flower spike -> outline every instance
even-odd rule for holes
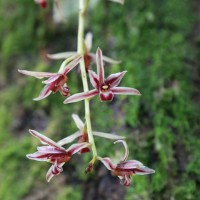
[[[66,83],[67,81],[67,76],[66,76],[73,68],[79,64],[81,57],[80,55],[79,57],[77,57],[66,66],[57,73],[43,72],[38,72],[23,70],[17,70],[21,73],[25,75],[32,76],[39,79],[45,78],[49,78],[41,83],[45,84],[45,86],[44,87],[37,98],[34,98],[35,101],[38,101],[43,99],[49,96],[52,92],[54,93],[58,91],[60,92],[62,96],[68,96],[69,94],[69,88],[68,88]]]
[[[137,89],[126,87],[118,87],[122,79],[126,72],[126,71],[119,72],[114,74],[112,74],[105,79],[104,76],[104,70],[102,52],[100,48],[98,48],[96,53],[97,67],[97,74],[93,71],[92,70],[88,70],[90,81],[92,85],[95,89],[92,90],[88,92],[79,93],[71,96],[67,98],[64,102],[65,104],[67,103],[71,103],[81,101],[81,100],[91,98],[97,95],[99,95],[101,101],[112,101],[113,98],[115,94],[122,95],[141,95],[139,91]]]

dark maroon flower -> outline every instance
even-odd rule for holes
[[[120,72],[113,74],[112,74],[105,79],[104,76],[104,69],[102,57],[102,52],[99,47],[97,50],[96,56],[97,64],[97,74],[93,71],[92,70],[88,70],[91,84],[92,84],[95,89],[92,90],[88,92],[79,93],[71,96],[64,101],[64,103],[71,103],[79,101],[85,99],[93,97],[96,95],[99,95],[101,101],[112,101],[114,94],[118,94],[119,95],[123,94],[128,95],[141,95],[139,91],[133,88],[125,87],[118,87],[119,84],[124,75],[125,75],[126,71]]]
[[[99,160],[105,165],[108,170],[112,171],[112,174],[118,176],[120,179],[120,183],[125,186],[129,186],[131,182],[131,175],[145,175],[155,173],[155,171],[145,166],[140,162],[136,160],[127,160],[128,156],[128,148],[125,142],[125,141],[120,140],[116,142],[121,142],[124,144],[125,148],[125,154],[123,159],[117,164],[113,164],[113,163],[109,157],[105,157],[105,158],[98,157]]]
[[[69,94],[69,88],[68,88],[66,83],[67,81],[67,76],[66,76],[80,61],[81,57],[79,56],[62,69],[62,68],[60,69],[58,73],[42,72],[38,72],[23,70],[17,70],[21,73],[25,75],[32,76],[39,79],[45,78],[49,78],[41,83],[44,83],[45,85],[45,86],[42,90],[37,98],[34,98],[35,101],[41,100],[49,96],[52,92],[54,93],[58,91],[64,96],[68,96]]]
[[[37,147],[37,152],[36,152],[32,154],[28,154],[27,157],[30,159],[38,161],[44,161],[52,163],[52,165],[48,171],[46,177],[47,181],[49,182],[53,176],[60,174],[63,170],[62,167],[64,164],[70,160],[73,154],[77,153],[83,149],[91,145],[88,143],[79,143],[71,145],[68,149],[63,148],[59,143],[58,141],[56,144],[56,142],[34,130],[29,130],[29,131],[32,135],[40,140],[45,146],[43,146]]]

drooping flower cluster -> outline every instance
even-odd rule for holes
[[[151,174],[155,172],[154,170],[144,166],[142,163],[136,160],[128,160],[128,147],[123,137],[115,134],[93,131],[91,127],[90,111],[89,106],[90,99],[98,95],[101,102],[112,101],[115,95],[141,95],[137,89],[129,87],[120,87],[119,84],[127,71],[118,72],[110,75],[106,78],[104,72],[104,62],[107,62],[111,64],[118,64],[121,62],[112,59],[103,55],[100,48],[97,49],[96,54],[91,53],[92,43],[92,34],[88,33],[84,41],[83,36],[83,29],[82,31],[81,38],[82,50],[77,52],[83,52],[81,55],[76,52],[65,52],[48,55],[49,58],[54,59],[65,59],[57,73],[47,72],[39,72],[23,70],[19,70],[20,73],[40,79],[47,78],[47,80],[41,82],[45,85],[38,97],[33,100],[39,101],[47,97],[51,94],[59,91],[62,96],[67,97],[64,102],[66,104],[85,100],[85,123],[80,119],[78,115],[73,114],[72,117],[78,129],[76,132],[57,142],[55,142],[46,136],[34,130],[29,130],[30,134],[39,139],[43,145],[38,147],[36,153],[27,154],[27,158],[38,161],[45,161],[51,163],[51,166],[46,174],[46,178],[48,182],[55,176],[60,174],[63,170],[63,165],[71,160],[74,154],[93,153],[93,158],[86,168],[85,172],[90,172],[93,168],[93,164],[98,160],[104,164],[107,169],[111,171],[113,175],[118,176],[122,185],[127,186],[131,184],[131,175],[142,175]],[[124,158],[116,164],[108,157],[100,157],[97,153],[93,136],[96,136],[116,141],[113,143],[123,143],[125,150]],[[70,95],[70,89],[66,83],[69,81],[67,76],[70,71],[80,64],[83,83],[87,84],[87,74],[93,89],[89,90],[84,88],[84,92]],[[83,10],[80,9],[80,17],[83,17],[89,1],[80,1],[83,8]],[[46,8],[48,0],[35,0],[41,7]],[[96,72],[91,69],[92,63],[96,63],[97,68]],[[125,0],[109,0],[114,2],[123,4]],[[70,143],[74,143],[67,148],[63,147]],[[59,0],[54,0],[58,7]],[[85,2],[85,8],[83,5]]]

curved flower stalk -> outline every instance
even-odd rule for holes
[[[64,101],[64,103],[71,103],[81,101],[81,100],[91,98],[97,95],[99,95],[101,101],[112,101],[114,94],[123,95],[141,95],[139,91],[133,88],[125,87],[118,87],[119,84],[124,75],[125,75],[126,71],[120,72],[113,74],[112,74],[105,79],[104,76],[104,69],[102,56],[102,52],[100,48],[98,48],[97,51],[96,55],[97,65],[97,75],[94,71],[90,70],[89,71],[89,75],[91,84],[92,84],[95,89],[91,90],[88,92],[79,93],[71,96]]]
[[[114,143],[120,142],[124,145],[125,149],[125,154],[123,158],[118,164],[114,164],[109,157],[105,157],[105,158],[98,157],[99,160],[104,164],[106,168],[112,172],[112,174],[118,176],[120,180],[120,183],[125,186],[129,186],[131,182],[131,175],[145,175],[155,173],[155,171],[145,166],[140,162],[136,160],[127,160],[128,156],[128,148],[125,142],[125,141],[120,140]]]
[[[92,46],[92,40],[93,36],[91,32],[88,32],[85,37],[85,47],[84,52],[85,50],[84,57],[86,71],[87,73],[90,68],[90,66],[91,64],[96,62],[96,58],[95,53],[93,53],[91,52]],[[48,54],[47,56],[51,59],[56,59],[54,60],[61,59],[66,59],[70,57],[70,56],[74,56],[77,55],[77,52],[73,51],[69,52],[64,52],[53,54]],[[102,60],[110,64],[117,64],[121,63],[121,61],[115,60],[106,56],[102,56]]]
[[[48,171],[46,175],[46,180],[49,182],[53,176],[58,175],[63,171],[62,166],[71,159],[72,155],[76,154],[77,153],[83,149],[90,146],[90,144],[88,143],[79,143],[71,145],[68,149],[63,148],[60,144],[59,146],[59,142],[56,143],[56,142],[34,130],[29,130],[30,133],[35,137],[39,139],[44,146],[37,147],[37,152],[31,154],[27,154],[27,158],[38,161],[44,161],[52,163],[52,165]]]
[[[54,93],[58,91],[64,96],[68,96],[69,94],[69,88],[68,88],[66,83],[68,79],[66,75],[76,66],[78,65],[81,59],[81,56],[79,56],[62,69],[58,73],[44,72],[38,72],[23,70],[17,70],[21,73],[25,75],[32,76],[39,79],[45,78],[49,78],[41,83],[44,83],[45,85],[44,87],[37,98],[34,98],[35,101],[38,101],[43,99],[49,96],[52,92]]]
[[[88,139],[87,129],[86,126],[79,117],[78,115],[74,114],[73,113],[72,117],[76,125],[79,130],[73,134],[59,141],[58,144],[61,146],[65,144],[71,143],[72,142],[76,139],[78,139],[78,141],[77,143],[89,142]],[[124,137],[112,134],[102,132],[94,131],[92,132],[94,136],[102,137],[107,139],[114,140],[123,140],[124,138]],[[91,148],[87,147],[83,149],[81,149],[80,153],[85,153],[90,151],[90,149]]]

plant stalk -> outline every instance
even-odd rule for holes
[[[84,36],[84,25],[85,15],[89,1],[90,0],[79,0],[79,14],[78,33],[78,54],[82,56],[84,58],[85,51]],[[89,99],[85,99],[84,101],[85,107],[85,117],[86,121],[87,131],[89,142],[91,145],[92,152],[93,154],[93,158],[91,162],[93,165],[97,158],[97,153],[93,135],[92,131],[90,113],[90,101]],[[85,67],[85,63],[83,58],[80,63],[81,75],[83,84],[83,88],[84,92],[88,92],[89,91],[87,77]]]

